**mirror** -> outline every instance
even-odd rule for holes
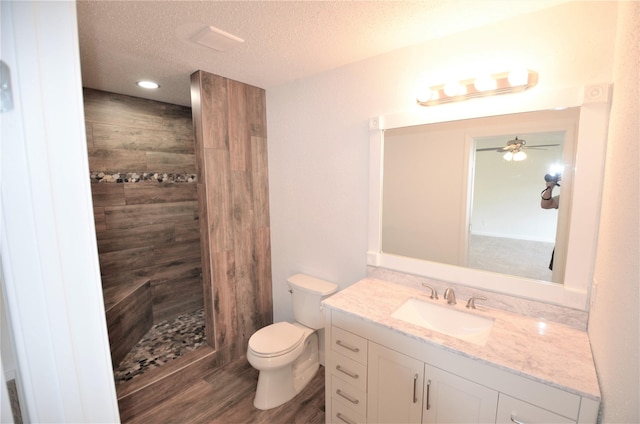
[[[370,192],[368,265],[394,270],[453,283],[588,311],[589,293],[592,284],[600,206],[611,87],[607,84],[547,91],[529,91],[524,93],[450,104],[377,117],[370,120]],[[474,186],[475,174],[469,170],[486,152],[477,152],[485,142],[496,142],[495,135],[505,144],[515,136],[529,137],[526,143],[536,144],[530,137],[540,134],[550,137],[563,134],[563,160],[566,164],[561,181],[562,194],[555,221],[558,229],[555,240],[554,271],[551,278],[540,278],[469,266],[474,253],[467,240],[483,222],[474,222],[474,215],[483,215],[479,209],[472,215],[474,198],[481,194]],[[452,239],[456,242],[455,247],[446,246],[458,257],[458,262],[437,257],[417,257],[404,251],[394,251],[384,216],[386,195],[410,191],[408,184],[399,184],[395,190],[385,189],[386,162],[391,160],[385,153],[385,145],[389,139],[431,124],[430,136],[446,142],[446,153],[431,156],[436,160],[427,166],[438,173],[442,178],[427,177],[422,183],[430,197],[448,208],[428,213],[430,217],[443,214],[457,225],[444,228],[441,234],[431,235],[430,245],[443,248]],[[544,187],[544,171],[537,169],[535,173],[543,172],[525,191],[540,206],[539,193]],[[464,171],[451,173],[449,158],[454,158]],[[488,119],[481,127],[474,127],[478,118]],[[562,118],[554,118],[557,110],[567,109]],[[460,130],[454,142],[446,138]],[[396,207],[410,209],[411,205]],[[535,210],[537,214],[550,211]],[[410,239],[416,243],[415,234]],[[471,223],[472,233],[467,232]]]
[[[551,282],[563,283],[567,225],[558,226],[558,222],[564,223],[565,210],[570,207],[575,135],[579,116],[579,107],[558,111],[543,111],[389,129],[384,133],[381,245],[381,252]],[[562,203],[562,209],[542,209],[539,194],[545,187],[544,175],[559,172],[563,179],[553,191]],[[550,266],[552,254],[554,266]]]

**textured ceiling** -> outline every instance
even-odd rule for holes
[[[190,105],[189,75],[197,70],[203,70],[266,89],[394,50],[567,2],[568,0],[436,0],[410,1],[288,1],[78,1],[77,6],[83,85],[92,88],[183,105]],[[210,25],[244,39],[243,43],[224,52],[219,52],[191,42],[189,38]],[[153,79],[161,84],[161,89],[151,92],[134,86],[139,79]]]

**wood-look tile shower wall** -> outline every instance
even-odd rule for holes
[[[94,207],[100,266],[104,290],[130,284],[136,279],[149,279],[154,322],[162,321],[203,307],[201,255],[196,183],[146,182],[130,183],[101,182],[91,184]],[[90,172],[133,173],[197,173],[191,108],[88,89],[84,89],[86,123]]]
[[[200,204],[203,264],[203,277],[205,288],[205,310],[213,310],[213,314],[206,314],[207,341],[220,353],[222,361],[245,353],[249,337],[258,329],[273,322],[267,152],[266,99],[264,90],[198,70],[191,78],[193,121],[195,126]]]

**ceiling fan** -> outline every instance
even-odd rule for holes
[[[515,139],[508,141],[506,146],[502,147],[493,147],[476,149],[476,151],[495,151],[500,153],[504,153],[503,158],[508,161],[523,161],[527,156],[524,150],[527,149],[538,149],[543,150],[547,147],[559,146],[559,144],[546,144],[530,146],[525,146],[527,141],[520,139],[516,136]]]
[[[476,151],[494,151],[503,153],[507,152],[516,153],[523,150],[528,149],[537,149],[546,150],[543,148],[548,147],[558,146],[561,144],[547,144],[527,146],[525,148],[526,142],[524,139],[519,139],[516,135],[515,139],[509,140],[505,147],[493,147],[476,149]]]

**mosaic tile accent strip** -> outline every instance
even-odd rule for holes
[[[113,173],[113,174],[102,172],[90,172],[90,178],[92,183],[129,183],[144,182],[148,181],[161,183],[162,182],[184,182],[193,183],[197,181],[196,174],[188,173],[152,173],[148,172],[140,173]]]
[[[190,313],[181,315],[174,319],[162,322],[153,326],[121,362],[114,371],[114,376],[116,384],[131,380],[147,371],[161,366],[166,363],[200,347],[206,342],[205,331],[204,310],[201,309]]]

